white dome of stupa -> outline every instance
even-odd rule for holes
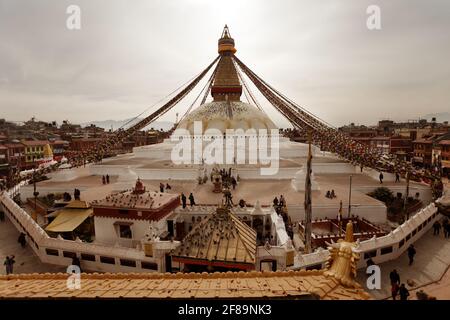
[[[177,128],[190,130],[190,134],[194,134],[194,121],[201,121],[203,130],[204,131],[212,128],[217,129],[224,133],[226,129],[241,129],[245,130],[250,129],[256,129],[254,130],[264,129],[268,130],[277,128],[276,126],[265,113],[250,104],[238,101],[215,101],[202,105],[192,112],[184,119],[180,123]]]

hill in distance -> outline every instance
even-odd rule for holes
[[[80,124],[84,127],[93,124],[97,126],[106,130],[111,129],[116,130],[124,126],[127,128],[136,123],[142,120],[142,118],[138,118],[134,119],[130,118],[131,119],[117,120],[113,120],[93,121]],[[174,123],[166,121],[156,121],[147,126],[144,130],[148,130],[152,128],[158,130],[162,129],[166,131],[172,128]]]

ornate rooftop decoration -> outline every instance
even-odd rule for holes
[[[195,264],[196,262],[200,264],[221,265],[228,263],[244,269],[254,269],[256,253],[256,232],[238,218],[226,208],[218,208],[216,213],[198,222],[191,231],[185,238],[182,243],[172,254],[174,261],[184,261],[189,260],[189,263]]]
[[[349,287],[358,287],[359,285],[355,280],[357,269],[357,262],[359,259],[359,254],[353,250],[358,246],[354,241],[353,234],[353,223],[349,221],[346,227],[346,232],[345,239],[340,239],[337,244],[333,245],[328,248],[330,252],[330,256],[327,262],[327,269],[324,273],[324,275],[333,277],[342,283],[342,285]]]

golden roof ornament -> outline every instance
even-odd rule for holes
[[[53,158],[53,152],[49,144],[46,144],[44,147],[43,152],[44,158]]]
[[[359,253],[354,251],[357,245],[354,241],[353,232],[353,225],[352,221],[348,221],[346,228],[346,232],[345,239],[341,239],[335,244],[329,247],[330,255],[328,259],[324,275],[327,276],[333,277],[339,281],[343,286],[352,287],[358,287],[358,284],[355,280],[357,269],[357,262],[360,257]]]

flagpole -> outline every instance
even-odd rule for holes
[[[305,215],[305,253],[311,253],[312,249],[311,239],[312,225],[312,218],[311,195],[311,163],[312,159],[311,146],[311,132],[309,132],[308,137],[309,148],[308,150],[307,169],[305,183],[305,199],[304,203]]]
[[[350,175],[349,181],[350,179],[349,188],[349,192],[348,209],[348,218],[352,217],[351,216],[351,201],[352,185],[352,175]]]

